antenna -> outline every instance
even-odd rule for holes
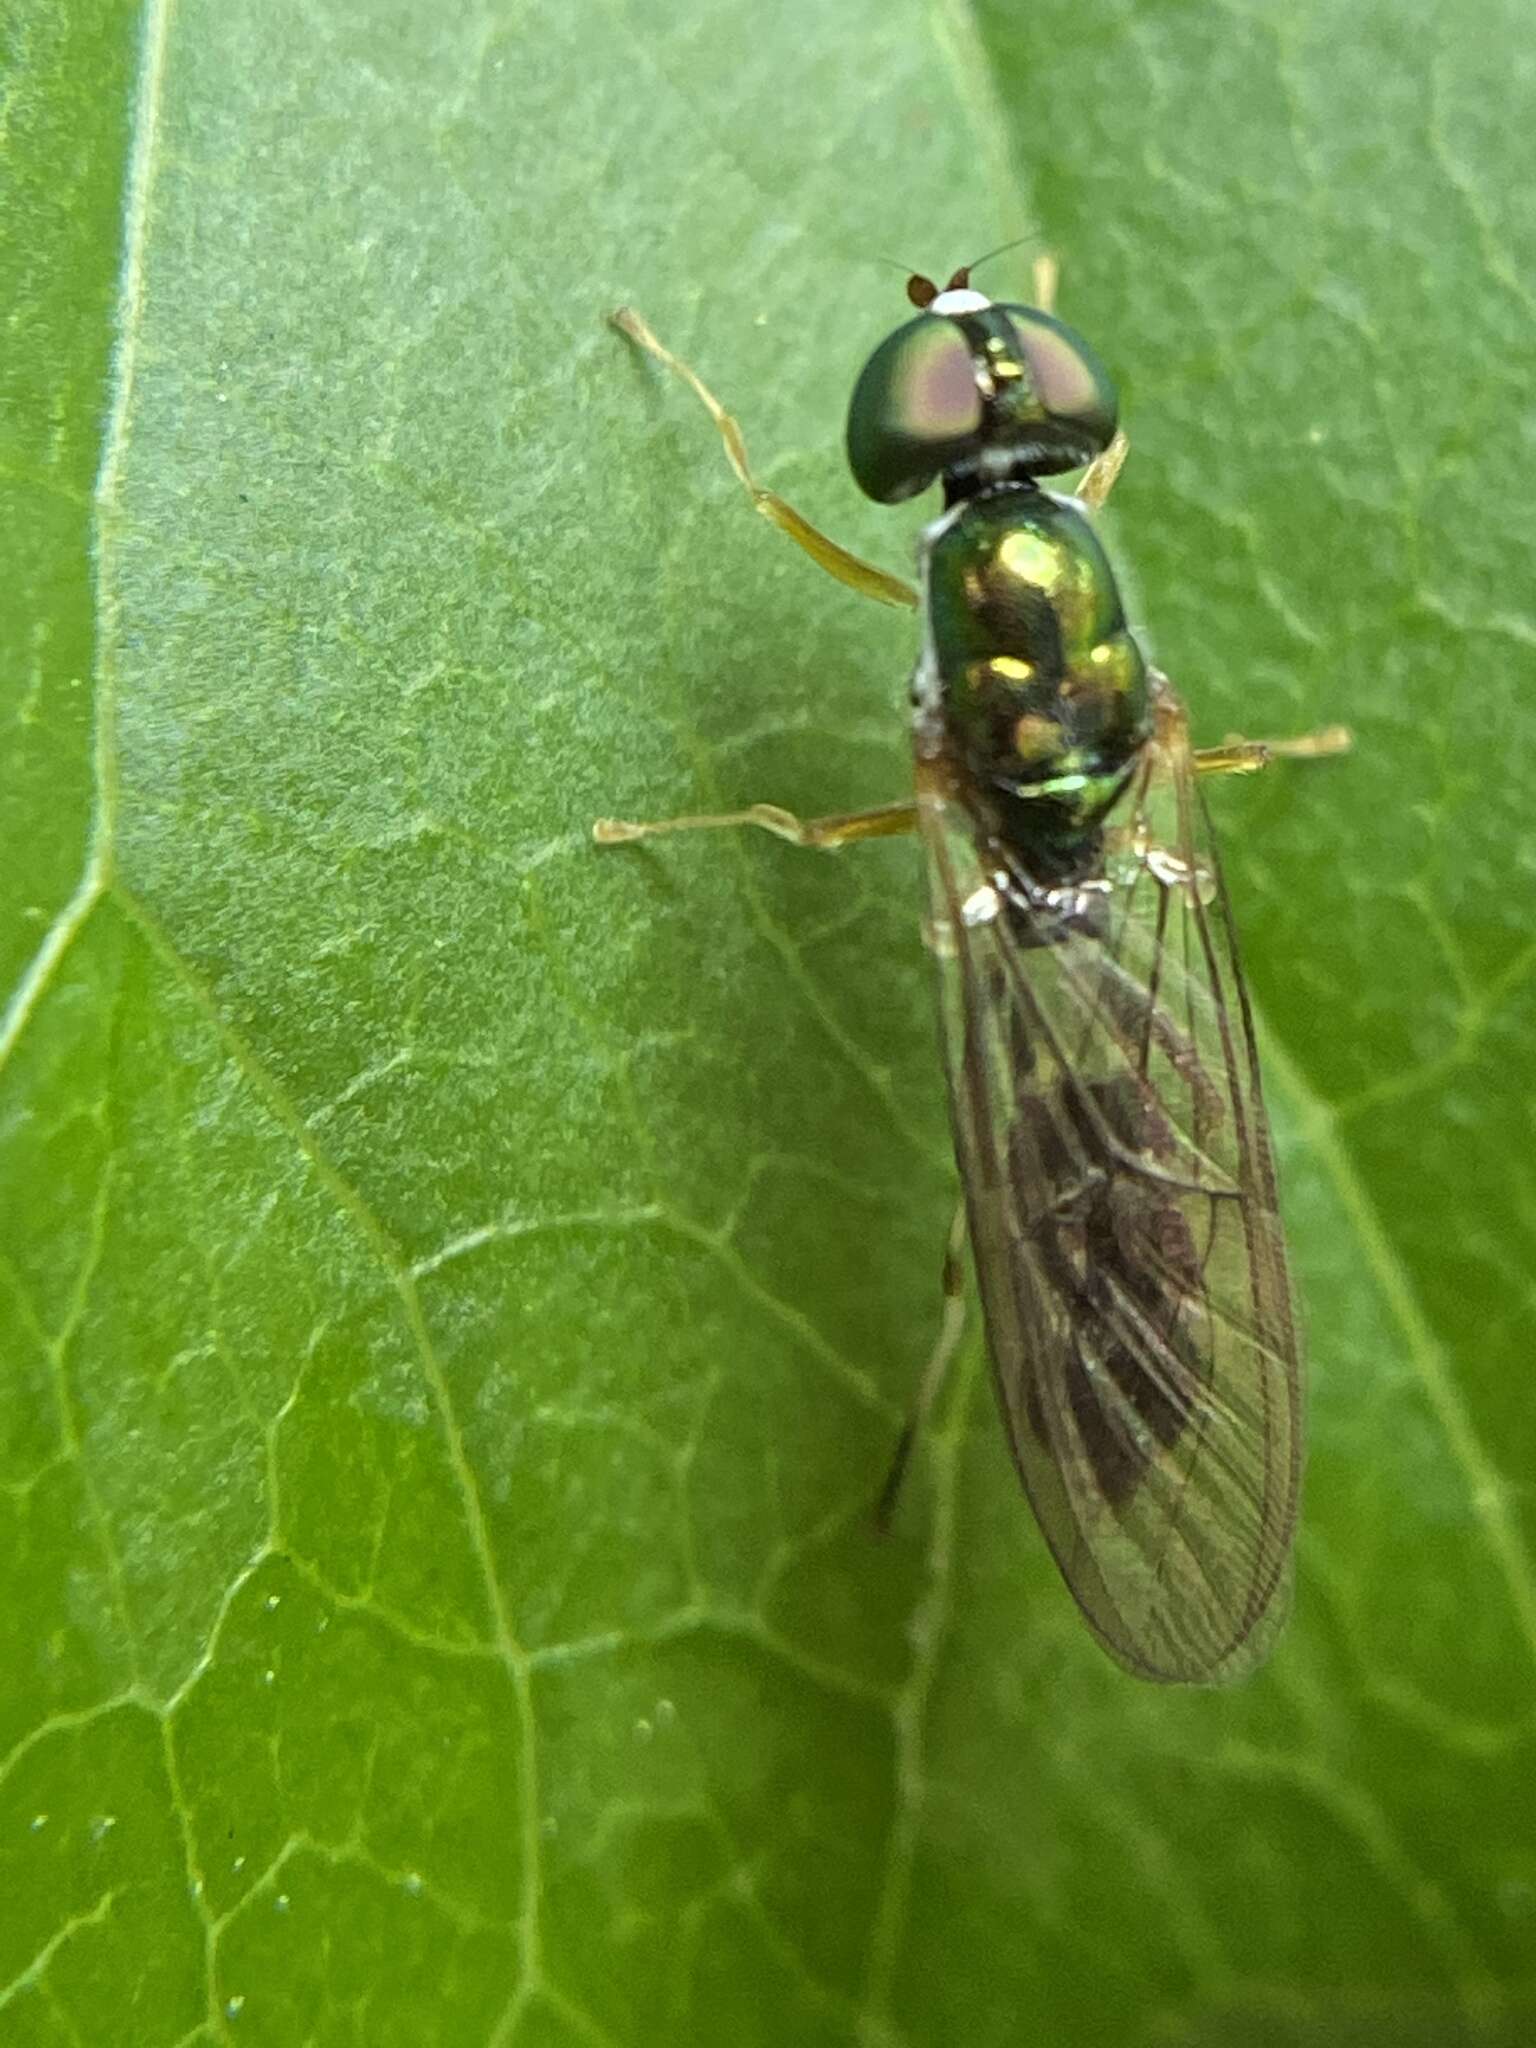
[[[964,289],[969,286],[972,272],[984,264],[1023,245],[1039,240],[1036,235],[1028,233],[992,249],[982,256],[962,266],[954,274],[947,289]]]

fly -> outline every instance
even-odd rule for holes
[[[960,1336],[963,1238],[971,1243],[999,1412],[1022,1484],[1067,1585],[1101,1644],[1133,1674],[1163,1682],[1222,1683],[1252,1670],[1270,1650],[1285,1613],[1302,1464],[1302,1366],[1248,996],[1199,778],[1344,750],[1350,736],[1338,726],[1301,739],[1193,749],[1183,703],[1130,630],[1112,568],[1092,524],[1127,456],[1113,383],[1085,339],[1053,315],[1053,267],[1038,263],[1034,305],[992,302],[959,270],[943,290],[915,275],[907,292],[917,312],[874,350],[855,384],[847,422],[847,458],[860,489],[887,504],[942,484],[945,509],[919,535],[916,588],[841,548],[753,476],[737,422],[630,308],[613,316],[624,334],[687,382],[714,418],[732,467],[760,511],[838,580],[873,599],[916,608],[921,634],[912,686],[913,796],[874,809],[807,821],[772,805],[644,823],[599,820],[598,843],[615,844],[680,829],[752,825],[812,848],[915,830],[925,851],[953,1134],[964,1199],[945,1261],[945,1322],[882,1502],[889,1509],[916,1429]],[[1040,481],[1081,471],[1070,497]]]

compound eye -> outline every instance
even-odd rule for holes
[[[972,351],[964,335],[950,320],[923,314],[893,332],[868,360],[854,387],[847,423],[847,452],[852,473],[861,490],[878,502],[893,503],[915,495],[933,482],[948,465],[973,447],[982,425],[983,407]]]
[[[1076,468],[1107,448],[1115,435],[1118,411],[1117,390],[1100,360],[1080,333],[1040,309],[1020,304],[1006,304],[997,308],[1009,321],[1034,388],[1030,439],[1040,455],[1030,466],[1040,474]]]

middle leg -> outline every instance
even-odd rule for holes
[[[680,830],[709,830],[750,826],[763,829],[798,846],[830,850],[858,840],[904,834],[917,829],[916,800],[906,799],[864,810],[805,820],[778,806],[762,803],[723,814],[694,814],[652,821],[636,821],[602,818],[592,824],[593,839],[600,845],[624,844]]]
[[[1308,759],[1325,758],[1349,751],[1352,745],[1352,731],[1340,723],[1307,734],[1276,740],[1251,741],[1234,737],[1219,746],[1192,750],[1194,765],[1198,773],[1255,773],[1278,759]]]

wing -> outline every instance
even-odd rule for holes
[[[1210,1683],[1237,1677],[1262,1659],[1282,1620],[1301,1469],[1301,1370],[1252,1025],[1224,892],[1177,698],[1159,678],[1156,733],[1108,824],[1103,876],[1050,892],[1028,878],[938,775],[918,774],[954,1127],[998,1399],[1022,1483],[1067,1583],[1104,1645],[1127,1668],[1150,1679]]]

